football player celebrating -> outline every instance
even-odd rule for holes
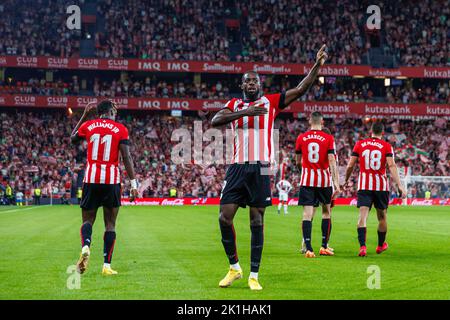
[[[249,206],[251,237],[251,270],[248,283],[251,290],[262,290],[258,277],[263,248],[264,238],[263,228],[265,208],[272,204],[269,169],[274,160],[275,146],[273,135],[274,121],[277,115],[284,109],[307,92],[316,79],[320,68],[327,58],[324,44],[316,54],[316,61],[309,73],[296,87],[281,93],[271,94],[266,94],[262,92],[260,77],[255,71],[246,72],[242,78],[241,88],[243,92],[243,99],[234,98],[227,102],[223,108],[212,118],[212,126],[217,127],[230,123],[234,134],[232,163],[227,171],[221,195],[219,221],[223,245],[230,264],[228,273],[219,283],[219,287],[228,287],[236,280],[242,278],[243,273],[239,263],[236,247],[236,236],[233,224],[233,220],[238,208]]]
[[[387,142],[382,139],[384,128],[382,122],[373,122],[371,129],[372,137],[358,141],[355,145],[349,162],[346,171],[344,188],[348,188],[348,183],[357,161],[359,161],[360,169],[358,182],[357,205],[359,212],[358,228],[357,229],[360,246],[359,256],[364,257],[367,255],[366,241],[366,224],[368,215],[372,205],[376,208],[379,223],[378,228],[378,245],[376,249],[377,255],[388,249],[388,243],[385,242],[387,230],[387,210],[389,202],[389,181],[386,174],[386,166],[388,167],[391,175],[398,188],[402,198],[406,198],[406,191],[401,183],[397,167],[394,160],[394,154],[392,146]]]
[[[83,183],[81,204],[82,214],[82,224],[80,232],[82,248],[80,258],[77,263],[77,270],[81,274],[86,271],[90,255],[90,250],[92,231],[98,208],[103,207],[105,227],[104,240],[104,263],[102,271],[102,275],[113,275],[118,273],[111,268],[112,256],[116,238],[115,224],[121,202],[121,190],[119,164],[119,153],[121,154],[131,185],[130,200],[134,201],[138,194],[133,163],[130,153],[128,131],[125,126],[115,121],[117,110],[116,106],[112,101],[106,100],[99,103],[96,108],[98,117],[92,120],[85,121],[89,115],[95,108],[93,103],[88,104],[80,120],[71,134],[71,141],[87,140],[87,163]]]

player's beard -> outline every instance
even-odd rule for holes
[[[254,101],[258,99],[260,94],[260,90],[258,89],[253,93],[248,92],[250,91],[244,91],[244,95],[246,100]]]

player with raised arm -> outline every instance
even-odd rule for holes
[[[81,274],[86,271],[90,255],[90,250],[92,231],[98,208],[103,206],[105,228],[104,239],[104,263],[102,271],[102,275],[113,275],[118,273],[111,268],[112,256],[116,238],[115,225],[121,202],[121,183],[119,167],[119,153],[121,154],[131,185],[130,200],[134,201],[138,194],[133,163],[130,153],[128,130],[125,126],[115,121],[117,110],[116,106],[112,101],[106,100],[99,103],[96,108],[93,103],[88,104],[80,120],[71,134],[71,139],[73,143],[83,140],[87,140],[87,163],[83,183],[81,204],[82,214],[82,224],[80,232],[82,249],[77,265],[77,270]],[[96,109],[98,115],[95,119],[86,121],[90,113]]]
[[[282,179],[284,180],[280,180],[276,185],[279,193],[279,195],[278,214],[280,214],[281,207],[283,206],[285,215],[288,214],[288,195],[290,191],[291,191],[293,187],[289,181]]]
[[[328,242],[331,224],[330,214],[332,198],[340,192],[339,180],[339,176],[336,164],[335,149],[335,145],[333,136],[322,131],[323,117],[320,112],[313,112],[309,118],[310,130],[298,136],[295,149],[297,166],[301,172],[299,196],[299,205],[303,205],[303,219],[302,224],[303,238],[306,248],[305,257],[310,258],[316,257],[311,244],[312,220],[316,208],[321,204],[327,206],[323,213],[322,224],[322,246],[319,252],[320,255],[332,256],[334,253],[328,246]],[[332,187],[332,186],[334,186],[334,193]]]
[[[344,187],[348,188],[348,182],[351,176],[357,161],[359,161],[360,169],[358,181],[357,206],[359,209],[359,216],[357,232],[360,245],[359,256],[365,257],[367,255],[366,240],[366,224],[368,215],[372,205],[376,208],[379,223],[378,228],[378,245],[376,249],[377,255],[388,249],[388,243],[385,242],[387,230],[387,210],[389,202],[389,182],[386,172],[386,166],[388,167],[392,178],[397,185],[402,198],[406,198],[406,191],[401,183],[397,167],[394,160],[394,154],[392,146],[387,142],[382,139],[384,127],[381,122],[373,122],[371,129],[371,137],[357,142],[354,147],[346,172]]]
[[[268,168],[274,158],[275,146],[273,138],[274,121],[279,112],[306,93],[316,79],[320,68],[324,63],[327,57],[324,44],[316,54],[316,61],[309,73],[296,87],[281,93],[264,95],[261,91],[261,84],[259,76],[256,72],[250,71],[244,74],[242,78],[241,88],[243,92],[243,99],[232,99],[212,118],[212,126],[217,127],[230,123],[234,133],[234,148],[233,161],[227,171],[221,195],[219,221],[223,245],[230,264],[229,272],[219,283],[219,287],[228,287],[236,280],[242,278],[243,273],[239,263],[236,247],[236,236],[233,224],[233,220],[238,208],[249,206],[251,237],[251,272],[247,283],[251,290],[262,290],[258,277],[262,254],[264,238],[263,231],[263,220],[265,208],[271,205],[271,197],[270,178],[268,174]]]

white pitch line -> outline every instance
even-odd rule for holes
[[[43,206],[33,206],[33,207],[21,209],[3,210],[5,211],[1,210],[0,213],[0,214],[3,213],[10,213],[20,211],[25,211],[35,209],[42,207],[45,207]]]

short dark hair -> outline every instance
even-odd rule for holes
[[[242,75],[241,82],[244,82],[244,80],[246,76],[246,75],[250,74],[254,74],[255,75],[259,78],[259,74],[255,71],[254,70],[250,70],[246,72]]]
[[[320,123],[323,118],[323,115],[319,112],[318,111],[314,111],[313,113],[312,111],[311,117],[311,121],[315,123]]]
[[[382,134],[384,130],[384,126],[381,122],[377,121],[373,123],[371,127],[371,131],[376,135],[378,135]]]
[[[111,109],[116,108],[114,102],[113,102],[110,100],[102,100],[97,106],[97,113],[100,115],[108,113]]]

